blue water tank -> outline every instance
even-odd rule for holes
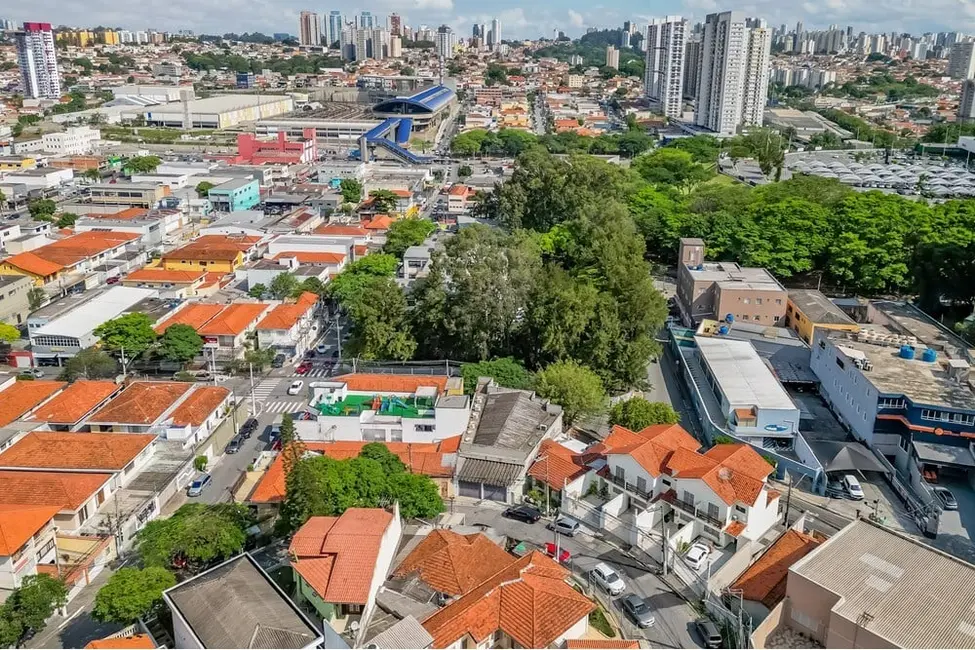
[[[914,359],[915,355],[915,350],[913,346],[907,345],[901,345],[899,356],[904,359]]]
[[[922,354],[922,361],[926,362],[931,363],[935,362],[937,358],[937,352],[931,348],[926,348]]]
[[[725,321],[730,324],[734,322],[734,315],[730,313],[725,316]]]
[[[729,332],[729,328],[727,325],[723,325],[719,327],[718,334],[721,335],[727,335]]]

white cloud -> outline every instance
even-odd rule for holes
[[[579,12],[569,9],[568,11],[569,21],[570,25],[574,27],[580,28],[584,26],[584,21],[583,17]]]
[[[449,11],[453,9],[454,5],[453,0],[413,0],[412,7],[420,11]]]

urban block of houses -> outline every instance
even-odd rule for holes
[[[316,420],[296,421],[296,430],[302,439],[309,441],[435,442],[461,434],[468,426],[471,410],[470,398],[464,394],[461,379],[430,375],[395,375],[358,373],[334,377],[326,381],[309,382],[310,407],[317,415]]]
[[[123,385],[110,381],[77,380],[69,385],[21,419],[30,422],[44,423],[47,429],[54,431],[77,431],[85,419],[123,389]]]
[[[25,416],[48,400],[66,386],[66,382],[52,381],[19,381],[11,377],[0,383],[0,427],[5,427],[16,420]],[[0,449],[4,448],[11,441],[7,440],[0,440]]]
[[[47,244],[29,251],[19,253],[0,261],[0,273],[27,276],[33,279],[35,285],[40,286],[58,282],[67,290],[79,281],[84,281],[84,276],[92,272],[95,267],[124,253],[129,245],[134,243],[139,238],[137,234],[111,231],[90,231],[76,234]]]
[[[375,606],[376,596],[390,571],[402,534],[398,505],[390,513],[382,509],[350,508],[338,517],[312,517],[292,536],[289,551],[299,602],[307,602],[332,629],[341,634],[347,631],[356,642],[364,627],[356,632],[352,622],[368,620]]]
[[[273,305],[265,303],[243,303],[239,302],[228,305],[196,331],[204,340],[204,352],[208,351],[223,358],[233,358],[241,355],[245,349],[244,343],[247,336],[256,329],[258,323],[273,309]]]
[[[261,237],[244,235],[203,235],[181,247],[165,253],[160,260],[161,267],[168,270],[202,270],[210,272],[230,273],[237,270],[246,260],[256,254]]]

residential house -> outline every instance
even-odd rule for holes
[[[299,602],[307,602],[332,629],[351,638],[356,646],[361,628],[351,625],[354,621],[368,620],[375,606],[376,594],[388,575],[401,537],[401,525],[398,503],[392,513],[381,509],[349,508],[339,517],[312,517],[293,535],[289,548]]]
[[[28,299],[28,295],[33,283],[29,276],[21,275],[0,275],[0,322],[16,326],[24,324],[30,311],[30,303]]]
[[[114,475],[110,473],[21,470],[15,471],[5,470],[0,472],[0,484],[4,485],[0,497],[0,505],[42,507],[55,507],[59,510],[54,516],[54,524],[62,531],[70,533],[79,531],[106,501],[110,499],[117,486]]]
[[[274,305],[266,303],[238,302],[229,305],[198,329],[197,333],[204,339],[204,354],[212,354],[225,360],[241,356],[246,349],[245,342],[248,336],[255,331],[258,323],[273,309]]]
[[[202,270],[180,271],[161,268],[143,268],[126,275],[121,281],[122,286],[155,289],[161,298],[174,299],[183,299],[197,295],[207,276],[207,272]]]
[[[409,580],[415,577],[430,588],[436,594],[448,599],[463,596],[496,574],[499,569],[514,562],[515,558],[482,533],[463,535],[448,529],[435,529],[425,536],[398,565],[392,575],[397,580]]]
[[[320,332],[320,320],[317,316],[319,295],[309,292],[303,292],[295,302],[282,303],[273,308],[256,326],[258,346],[262,349],[271,348],[290,357],[301,356],[315,344]]]
[[[807,345],[811,345],[816,329],[822,329],[855,333],[860,331],[860,326],[855,322],[841,309],[818,290],[789,290],[785,319],[785,326],[791,328]]]
[[[148,634],[135,632],[135,629],[142,629],[131,626],[117,633],[104,638],[91,641],[85,646],[85,650],[154,650],[157,646],[152,637]]]
[[[52,397],[66,386],[66,382],[50,381],[17,381],[12,377],[0,382],[0,427],[5,427],[15,421],[27,415]]]
[[[160,265],[167,270],[203,270],[209,272],[229,273],[235,271],[248,259],[256,255],[261,237],[253,235],[219,235],[215,234],[198,237],[182,247],[168,252],[161,257]]]
[[[156,324],[154,328],[157,333],[161,334],[172,325],[179,324],[188,325],[198,331],[204,325],[215,317],[227,307],[223,304],[199,302],[185,302],[172,316]]]
[[[25,577],[38,574],[37,566],[54,563],[56,550],[54,516],[58,514],[60,507],[56,505],[17,505],[0,503],[0,596],[6,591],[18,588]]]
[[[214,210],[220,212],[232,212],[252,209],[260,203],[261,199],[259,182],[255,179],[239,178],[230,180],[213,187],[208,192],[208,198]]]
[[[471,409],[470,398],[464,394],[461,378],[432,375],[394,375],[358,373],[338,376],[309,383],[310,406],[318,414],[315,420],[295,422],[299,436],[306,441],[435,442],[461,434],[468,425]]]
[[[47,429],[54,431],[76,431],[81,428],[84,420],[121,391],[124,386],[111,381],[100,381],[78,380],[70,384],[28,415],[21,419],[26,421],[44,423]]]
[[[467,186],[462,184],[455,184],[449,188],[448,194],[447,209],[448,214],[458,215],[468,213],[472,205],[471,199],[475,196],[475,191]]]
[[[542,441],[562,433],[562,408],[539,398],[531,392],[500,387],[489,381],[481,381],[473,396],[474,404],[470,423],[463,433],[459,450],[457,476],[458,495],[507,503],[519,502],[523,496],[528,469],[537,456]]]
[[[530,480],[526,482],[526,489],[538,491],[546,502],[556,508],[560,505],[563,491],[575,494],[581,494],[586,475],[591,470],[586,463],[591,458],[585,454],[586,445],[568,437],[555,440],[551,439],[543,440],[537,456],[527,472]]]
[[[312,622],[250,555],[245,553],[207,570],[163,592],[163,600],[172,613],[175,648],[215,648],[298,649],[319,647],[325,641],[321,625]]]
[[[136,234],[111,231],[90,231],[76,234],[53,242],[27,252],[22,252],[0,261],[0,273],[5,274],[22,275],[32,278],[38,287],[57,282],[64,291],[70,290],[80,283],[82,291],[85,287],[85,277],[96,267],[123,254],[129,245],[139,238]]]

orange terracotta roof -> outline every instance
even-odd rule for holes
[[[354,245],[354,253],[357,257],[361,257],[367,255],[369,251],[367,245]]]
[[[738,501],[750,505],[754,505],[762,489],[769,474],[775,469],[751,447],[743,444],[726,444],[713,447],[704,453],[706,457],[717,460],[716,466],[703,475],[702,479],[710,487],[729,505]]]
[[[391,192],[401,198],[411,198],[412,194],[409,190],[401,189],[392,189]]]
[[[530,466],[528,474],[537,480],[545,482],[553,489],[562,490],[566,483],[586,473],[588,469],[582,461],[582,457],[566,447],[553,440],[543,441],[537,456],[537,460]]]
[[[664,472],[667,459],[678,449],[698,450],[701,444],[681,427],[676,425],[653,425],[638,432],[634,432],[618,425],[613,426],[609,436],[601,443],[592,449],[593,451],[608,454],[625,454],[630,456],[653,477],[658,477]]]
[[[746,524],[740,521],[733,521],[725,527],[724,532],[731,536],[736,538],[743,532],[746,527]]]
[[[183,382],[134,382],[128,386],[116,397],[88,420],[93,423],[116,423],[150,425],[156,421],[163,413],[177,402],[194,384]]]
[[[86,259],[126,244],[139,238],[138,234],[113,231],[91,231],[75,234],[32,251],[37,256],[55,264],[70,266]]]
[[[59,506],[44,505],[40,506],[0,504],[0,556],[11,556],[48,523],[60,510]]]
[[[62,510],[75,511],[112,478],[112,474],[96,473],[45,472],[16,470],[0,471],[0,484],[3,488],[0,492],[0,504],[15,505],[55,506]]]
[[[743,599],[760,602],[770,609],[780,602],[785,596],[787,577],[789,568],[819,545],[821,541],[790,528],[777,540],[730,586],[734,589],[741,590]]]
[[[80,470],[122,470],[156,439],[156,434],[62,432],[35,432],[30,433],[0,454],[0,467],[8,468]]]
[[[393,218],[388,215],[381,214],[379,215],[375,215],[371,220],[363,222],[362,227],[368,230],[388,230],[395,221]]]
[[[453,476],[454,466],[445,464],[444,455],[458,452],[460,436],[454,436],[438,443],[383,443],[390,451],[398,456],[411,472],[418,473],[435,478],[449,478]],[[286,477],[282,455],[278,454],[254,489],[248,500],[253,503],[274,503],[283,501],[285,493],[285,481]],[[341,460],[357,457],[367,442],[353,441],[339,441],[335,442],[304,442],[305,450],[310,453],[319,453],[337,460]]]
[[[465,185],[461,184],[455,184],[449,189],[448,194],[454,196],[462,196],[466,197],[471,192],[469,188]]]
[[[268,313],[256,326],[258,330],[289,330],[304,316],[313,308],[317,302],[317,295],[316,302],[309,303],[307,300],[303,302],[282,304],[277,306]]]
[[[438,392],[443,393],[446,389],[447,377],[435,375],[401,375],[356,373],[333,377],[330,381],[346,383],[348,390],[360,392],[393,393],[415,393],[419,387],[437,386]]]
[[[158,268],[142,268],[127,275],[124,280],[129,281],[152,282],[166,282],[179,284],[184,283],[193,283],[202,280],[206,274],[204,271],[191,271],[169,270]]]
[[[52,262],[42,258],[33,252],[23,252],[4,259],[2,262],[10,265],[37,276],[48,276],[59,272],[66,267],[62,264]]]
[[[201,426],[207,419],[226,399],[230,394],[230,389],[218,386],[195,386],[194,390],[184,399],[170,415],[175,426]]]
[[[482,534],[461,535],[450,530],[438,529],[426,536],[410,553],[395,570],[394,576],[401,578],[415,572],[427,584],[439,592],[454,596],[463,595],[496,573],[499,567],[511,563],[515,558]]]
[[[479,644],[499,630],[511,637],[520,647],[535,648],[547,647],[595,608],[593,602],[567,584],[568,570],[539,552],[533,552],[507,565],[466,594],[433,614],[421,623],[433,638],[433,648],[446,648],[468,634]]]
[[[66,382],[33,380],[35,381],[16,381],[0,393],[0,427],[5,426],[23,416],[66,386]]]
[[[598,650],[602,649],[609,650],[621,650],[640,649],[640,641],[624,639],[570,639],[565,641],[567,649],[590,650],[588,649]]]
[[[70,424],[77,422],[106,399],[122,387],[111,381],[97,381],[79,380],[67,386],[64,390],[48,401],[31,414],[30,419],[51,423]]]
[[[279,253],[272,259],[279,260],[289,258],[297,259],[299,263],[306,264],[340,264],[345,261],[346,255],[341,253],[323,252],[289,251]]]
[[[129,220],[144,216],[148,214],[149,210],[145,208],[135,207],[130,207],[110,215],[106,215],[113,219]]]
[[[233,303],[227,307],[203,326],[196,331],[202,336],[236,336],[243,332],[268,309],[269,305],[265,303]]]
[[[366,605],[369,595],[384,533],[392,520],[392,514],[377,508],[350,508],[337,518],[325,517],[312,517],[296,532],[289,549],[289,554],[297,557],[290,563],[325,602]]]
[[[92,641],[85,646],[86,649],[105,650],[133,650],[152,649],[156,647],[149,635],[145,634],[136,634],[136,635],[103,639]]]
[[[213,245],[199,244],[192,242],[182,247],[171,251],[162,256],[162,260],[195,260],[218,261],[228,261],[233,262],[243,253],[236,247]]]
[[[341,224],[325,224],[315,229],[315,234],[339,236],[353,236],[364,237],[368,235],[368,231],[360,227]]]
[[[198,330],[223,310],[226,305],[210,303],[191,303],[166,320],[154,326],[154,330],[158,333],[162,333],[171,326],[177,324],[183,324],[188,325]]]

